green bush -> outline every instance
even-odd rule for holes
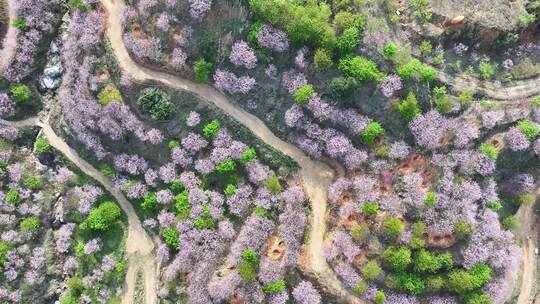
[[[383,145],[381,146],[376,148],[375,151],[375,155],[378,157],[383,158],[388,156],[389,152],[389,147],[387,145]]]
[[[109,178],[113,177],[113,176],[115,173],[114,169],[110,166],[109,165],[105,165],[101,167],[100,172],[105,176]]]
[[[434,87],[433,90],[433,94],[435,98],[440,98],[446,95],[447,93],[446,86],[441,86],[439,87]]]
[[[490,296],[482,291],[477,291],[469,293],[463,297],[464,301],[465,304],[492,304],[492,300],[491,300]]]
[[[366,144],[373,144],[376,138],[384,134],[385,130],[381,125],[381,124],[375,121],[371,121],[363,131],[362,136],[363,142]]]
[[[457,238],[461,240],[467,238],[472,232],[472,227],[470,224],[463,220],[459,220],[454,224],[453,231]]]
[[[532,193],[526,192],[519,195],[513,199],[514,204],[518,205],[525,205],[534,203],[536,199],[536,196]]]
[[[250,27],[247,38],[247,41],[250,46],[254,48],[255,47],[258,45],[257,36],[257,35],[264,24],[260,21],[255,21]]]
[[[69,0],[68,3],[68,5],[72,11],[81,11],[85,12],[91,9],[91,6],[88,4],[83,0]]]
[[[306,84],[297,89],[294,93],[295,100],[297,104],[301,105],[307,103],[309,100],[315,93],[313,86],[310,84]]]
[[[80,226],[82,230],[88,229],[96,231],[101,231],[108,230],[119,218],[121,214],[121,210],[116,203],[109,201],[105,201],[96,208],[91,211],[87,217]]]
[[[386,220],[385,219],[383,226],[385,232],[389,237],[394,238],[398,237],[403,231],[404,229],[403,225],[399,219],[395,218],[390,218]]]
[[[274,281],[274,282],[263,285],[262,289],[265,294],[273,294],[278,293],[284,290],[285,288],[285,280],[281,279],[282,280]]]
[[[414,79],[429,82],[435,80],[437,73],[435,69],[426,64],[422,63],[417,59],[413,59],[397,68],[397,72],[400,77],[405,80],[410,80]]]
[[[353,77],[358,80],[361,81],[367,80],[372,81],[376,81],[378,82],[384,79],[385,74],[379,70],[375,62],[367,58],[359,56],[353,57],[346,57],[341,59],[338,66],[339,70],[345,74],[345,75]]]
[[[280,182],[279,183],[279,179],[276,175],[272,175],[274,176],[269,177],[265,180],[264,181],[264,185],[269,188],[272,192],[276,193],[280,193],[282,192],[282,188]]]
[[[353,290],[355,292],[360,294],[364,292],[368,287],[368,283],[366,281],[362,280],[361,280]]]
[[[498,201],[493,201],[495,202],[490,202],[486,204],[486,208],[487,207],[491,209],[496,212],[503,208],[502,204]]]
[[[6,255],[9,250],[11,250],[12,246],[10,243],[0,240],[0,271],[3,267],[3,265],[6,259]]]
[[[360,30],[364,27],[364,19],[362,15],[356,14],[349,11],[340,11],[334,16],[333,23],[335,28],[339,31],[353,27],[354,27]]]
[[[41,185],[41,180],[39,176],[31,176],[27,178],[26,178],[23,183],[25,187],[29,189],[34,190],[38,189]]]
[[[396,53],[397,53],[398,49],[396,44],[392,42],[386,43],[383,49],[383,54],[386,59],[388,59],[393,58]]]
[[[111,84],[106,85],[99,93],[97,97],[101,105],[105,106],[111,102],[113,101],[122,102],[123,100],[122,96],[120,92],[116,87],[114,84],[110,83]]]
[[[12,26],[22,31],[26,31],[29,29],[28,27],[25,19],[21,17],[18,17],[14,19],[12,23]]]
[[[332,91],[335,95],[339,97],[344,98],[351,96],[355,92],[359,85],[357,80],[353,77],[335,77],[337,78],[333,78],[330,84],[330,87]]]
[[[264,209],[260,207],[256,207],[253,209],[253,213],[254,213],[258,216],[263,218],[268,216],[268,212]]]
[[[430,273],[434,274],[443,269],[450,270],[453,266],[453,261],[452,257],[449,253],[441,254],[434,254],[424,249],[420,249],[415,255],[414,264],[413,268],[415,272],[422,273]]]
[[[243,164],[245,164],[251,161],[253,161],[257,159],[257,154],[254,148],[250,147],[244,151],[240,159],[240,163]]]
[[[534,123],[530,121],[526,120],[522,120],[517,123],[517,128],[521,130],[521,131],[529,140],[533,140],[538,136],[539,132],[538,126]]]
[[[362,213],[366,215],[375,215],[378,213],[379,209],[379,204],[376,202],[365,202],[362,207]]]
[[[409,265],[412,261],[410,248],[405,247],[390,246],[384,251],[383,256],[384,260],[393,270],[398,271],[404,271]]]
[[[180,144],[181,143],[177,140],[173,140],[175,139],[168,141],[167,145],[169,149],[172,149],[179,146]]]
[[[257,278],[258,269],[259,265],[259,261],[257,255],[251,250],[246,248],[242,253],[242,261],[238,267],[238,271],[243,281],[246,283],[254,282]]]
[[[496,160],[498,157],[499,152],[497,150],[492,144],[488,143],[484,143],[479,147],[479,151],[483,153],[493,160]]]
[[[337,47],[339,51],[343,54],[348,54],[352,52],[358,45],[359,35],[359,29],[355,27],[352,27],[345,30],[339,38],[338,36],[337,43]]]
[[[138,104],[142,107],[145,112],[149,113],[152,118],[156,120],[164,120],[169,118],[172,113],[173,109],[173,105],[168,94],[161,90],[156,88],[145,88],[139,95],[137,100]]]
[[[223,192],[227,196],[233,195],[236,191],[237,189],[235,185],[233,184],[228,184],[225,188]]]
[[[485,80],[490,79],[493,75],[494,74],[497,67],[497,65],[495,64],[490,64],[489,62],[481,61],[478,67],[480,74],[481,78]]]
[[[234,172],[236,169],[236,165],[234,161],[230,159],[226,159],[228,160],[223,161],[217,165],[216,166],[216,171],[220,173],[225,173]]]
[[[472,102],[474,98],[475,92],[473,89],[466,89],[468,90],[464,90],[459,94],[458,98],[460,102],[460,104],[464,107],[468,107]]]
[[[434,206],[434,205],[436,201],[436,193],[431,191],[429,192],[427,192],[426,195],[424,202],[427,206]]]
[[[423,293],[425,290],[425,285],[423,280],[422,277],[412,273],[407,273],[403,272],[398,274],[398,282],[400,289],[409,294],[415,295]]]
[[[153,210],[157,209],[158,205],[157,204],[157,198],[155,193],[153,192],[148,192],[144,197],[142,202],[141,203],[141,207],[145,210]]]
[[[314,64],[316,69],[321,70],[326,70],[332,66],[333,65],[332,54],[327,50],[322,48],[318,48],[315,53],[314,56]]]
[[[177,214],[177,217],[179,220],[188,218],[190,214],[191,209],[191,205],[189,202],[188,198],[189,194],[187,190],[184,190],[184,191],[177,195],[176,194],[175,201],[175,206]]]
[[[417,116],[421,114],[421,111],[418,105],[416,97],[414,93],[412,92],[411,92],[407,95],[406,99],[402,100],[397,106],[398,111],[401,115],[405,122],[409,122]]]
[[[171,226],[171,227],[164,228],[161,233],[165,243],[166,244],[171,248],[175,250],[179,250],[179,233],[175,226]]]
[[[37,138],[34,144],[34,151],[39,154],[49,151],[50,147],[50,145],[46,139],[41,137],[39,138]]]
[[[426,57],[430,55],[433,49],[433,47],[430,41],[428,40],[423,40],[420,45],[419,47],[420,49],[421,55]]]
[[[208,79],[213,67],[212,63],[206,61],[206,60],[202,58],[197,60],[194,63],[194,67],[195,77],[196,81],[201,82],[206,82]]]
[[[201,230],[206,229],[210,229],[212,230],[217,228],[218,222],[210,216],[209,209],[207,205],[205,205],[207,204],[203,205],[203,211],[201,217],[197,219],[194,221],[194,225],[196,228]]]
[[[18,191],[14,189],[10,189],[6,194],[6,199],[10,204],[17,205],[20,201],[21,199]]]
[[[10,87],[10,93],[17,103],[24,103],[30,100],[31,96],[32,98],[32,93],[28,86],[24,84],[12,84]]]
[[[491,280],[492,269],[484,263],[479,263],[468,270],[460,269],[456,269],[451,271],[448,276],[448,289],[452,291],[462,295],[477,289],[483,286],[483,285]]]
[[[440,291],[446,287],[447,285],[447,281],[442,276],[438,275],[436,276],[430,276],[426,278],[425,282],[426,288],[428,292],[436,292]]]
[[[212,120],[210,123],[206,124],[204,128],[203,129],[203,133],[204,137],[209,138],[209,139],[215,137],[220,129],[221,127],[221,123],[217,120]]]
[[[368,280],[376,280],[380,275],[382,271],[382,269],[377,261],[373,260],[370,260],[361,270],[361,272],[364,278]]]
[[[518,226],[518,217],[514,214],[515,215],[510,215],[506,217],[502,220],[502,224],[505,229],[509,230],[516,229]]]
[[[454,106],[454,104],[451,98],[451,97],[445,95],[439,98],[435,98],[434,101],[435,105],[437,109],[440,113],[449,113],[453,110]]]
[[[369,234],[369,229],[366,224],[362,223],[361,224],[357,223],[355,223],[351,228],[351,235],[354,240],[359,244],[362,245],[366,240]]]
[[[383,291],[378,291],[375,293],[374,300],[375,304],[383,304],[385,301],[385,295]]]
[[[182,182],[178,179],[176,179],[170,184],[169,189],[177,193],[178,193],[184,190],[184,188]]]
[[[23,219],[20,223],[20,231],[23,235],[24,234],[28,232],[36,232],[39,230],[40,226],[40,222],[38,218],[34,216]]]

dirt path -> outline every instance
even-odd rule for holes
[[[540,94],[540,76],[529,79],[512,81],[511,84],[506,86],[501,83],[490,81],[483,81],[475,77],[469,76],[454,76],[438,70],[437,79],[442,82],[458,91],[462,91],[468,89],[474,89],[479,94],[481,94],[497,100],[515,100],[537,95]]]
[[[225,95],[209,85],[196,83],[186,79],[140,66],[132,60],[123,42],[122,35],[122,28],[120,20],[124,6],[123,0],[100,0],[108,15],[107,34],[110,42],[121,68],[138,81],[157,81],[169,87],[191,92],[207,102],[216,106],[246,127],[263,141],[277,150],[294,159],[300,166],[300,176],[302,177],[305,190],[310,199],[312,207],[311,229],[309,235],[308,253],[309,259],[309,272],[319,279],[319,283],[344,302],[349,303],[363,303],[344,288],[326,262],[322,254],[324,234],[326,230],[326,190],[333,177],[333,171],[323,163],[312,160],[295,146],[276,137],[260,119],[230,102]]]
[[[536,223],[537,217],[534,209],[536,204],[530,204],[519,209],[517,214],[519,219],[520,225],[519,229],[515,233],[517,239],[520,239],[523,245],[523,252],[522,273],[520,291],[516,304],[529,304],[533,303],[535,296],[535,289],[537,273],[537,257],[534,252],[538,245],[537,242],[539,225]],[[537,198],[540,198],[540,188],[537,192]]]
[[[15,53],[17,45],[17,37],[18,29],[17,29],[11,25],[13,20],[16,18],[16,0],[3,0],[6,6],[6,10],[8,17],[8,27],[6,35],[3,40],[2,44],[2,48],[0,51],[0,74],[2,74],[8,67]]]
[[[122,297],[122,304],[131,304],[135,289],[136,273],[141,267],[144,272],[146,303],[151,304],[157,303],[157,296],[156,292],[158,287],[157,273],[157,269],[153,255],[154,243],[143,228],[131,204],[125,197],[121,191],[114,187],[113,183],[98,170],[79,156],[77,152],[67,145],[66,142],[57,135],[48,123],[43,123],[37,117],[33,117],[20,121],[11,122],[0,120],[1,124],[7,125],[19,128],[29,126],[37,126],[42,128],[43,135],[46,137],[50,145],[62,153],[84,173],[99,182],[107,191],[111,193],[128,217],[128,237],[126,243],[126,251],[128,262],[128,268],[126,276],[126,289]]]

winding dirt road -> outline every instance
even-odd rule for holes
[[[17,45],[17,35],[19,30],[12,26],[12,22],[16,17],[16,13],[17,7],[16,0],[4,0],[5,5],[8,16],[8,29],[5,37],[2,42],[2,48],[0,51],[0,75],[4,72],[10,64],[15,52]]]
[[[191,92],[210,104],[214,105],[246,127],[263,141],[272,147],[295,160],[301,168],[299,172],[307,195],[310,199],[312,207],[311,229],[309,235],[308,254],[309,260],[308,271],[318,279],[319,283],[343,302],[348,303],[363,303],[344,288],[326,262],[322,254],[324,234],[326,230],[326,190],[333,178],[334,172],[323,163],[312,160],[297,147],[280,139],[272,133],[260,119],[231,103],[223,93],[208,85],[196,83],[186,79],[140,66],[132,60],[123,42],[122,35],[122,27],[120,19],[125,5],[123,1],[117,0],[100,0],[108,15],[107,34],[113,50],[121,68],[137,81],[156,81],[168,87]]]
[[[143,228],[133,207],[120,190],[114,187],[113,183],[98,170],[78,155],[76,151],[69,147],[65,141],[56,134],[48,122],[41,122],[37,116],[19,121],[10,121],[0,120],[0,124],[11,126],[18,128],[30,126],[36,126],[41,127],[43,134],[47,139],[50,145],[62,153],[84,173],[97,181],[110,193],[111,193],[128,217],[128,237],[126,243],[126,251],[128,262],[128,267],[126,277],[126,287],[122,297],[122,304],[131,304],[133,301],[133,297],[135,289],[135,283],[138,270],[142,268],[144,274],[145,290],[145,299],[147,304],[152,304],[157,303],[157,296],[156,292],[158,287],[157,270],[153,254],[154,244],[152,240]]]

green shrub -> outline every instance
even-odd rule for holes
[[[385,130],[381,125],[381,124],[375,121],[371,121],[363,131],[362,136],[363,142],[366,144],[373,144],[376,138],[384,134]]]
[[[10,93],[17,103],[24,103],[28,101],[29,101],[32,96],[32,92],[27,85],[18,83],[20,84],[12,84],[10,87]]]
[[[333,20],[333,23],[336,29],[339,31],[353,27],[354,27],[360,30],[364,27],[364,19],[361,15],[353,13],[349,11],[339,11],[335,16]]]
[[[496,212],[503,208],[502,204],[498,201],[493,201],[495,202],[490,202],[486,204],[486,206]]]
[[[228,160],[223,161],[217,165],[216,166],[216,171],[220,173],[227,173],[234,172],[236,169],[236,165],[234,161],[230,159],[226,159]]]
[[[164,228],[161,233],[165,243],[166,244],[171,248],[178,251],[180,243],[179,238],[179,233],[175,226],[171,226],[171,227]]]
[[[433,94],[435,98],[440,98],[446,95],[447,93],[446,86],[441,86],[439,87],[434,87],[433,90]]]
[[[362,245],[366,240],[369,234],[369,229],[366,224],[362,223],[361,224],[357,223],[355,223],[351,228],[351,235],[354,240],[359,244]]]
[[[385,295],[383,291],[378,291],[375,293],[374,300],[375,304],[383,304],[385,301]]]
[[[82,230],[88,229],[98,231],[108,230],[119,218],[121,214],[121,210],[116,203],[109,201],[105,201],[96,208],[91,211],[87,217],[80,226]]]
[[[431,191],[429,192],[427,192],[426,195],[424,202],[427,206],[434,206],[434,205],[436,201],[436,193]]]
[[[398,271],[404,271],[412,261],[411,255],[411,251],[407,247],[403,247],[389,246],[383,253],[384,260],[393,270]]]
[[[359,85],[357,80],[353,77],[336,77],[338,78],[333,78],[330,84],[330,87],[332,91],[335,95],[339,97],[344,98],[351,96],[355,92]]]
[[[482,291],[477,291],[469,293],[463,297],[464,301],[465,304],[492,304],[492,301],[490,296],[484,292]]]
[[[307,103],[309,100],[315,93],[313,86],[310,84],[306,84],[297,89],[294,93],[295,100],[297,104],[301,105]]]
[[[448,253],[436,255],[424,249],[420,249],[415,255],[414,266],[413,268],[415,272],[422,273],[435,273],[442,269],[446,269],[447,270],[453,268],[453,261],[452,256]]]
[[[184,190],[184,188],[182,182],[178,179],[176,179],[170,184],[169,189],[177,193],[178,193]]]
[[[12,246],[10,243],[0,240],[0,271],[3,267],[4,263],[6,259],[6,255],[9,250],[11,250]]]
[[[260,21],[256,21],[251,25],[248,33],[247,40],[248,44],[252,47],[256,47],[258,45],[257,36],[257,35],[264,24]]]
[[[402,100],[397,106],[398,110],[405,122],[409,122],[410,121],[420,114],[421,114],[421,111],[418,105],[416,97],[414,93],[413,92],[409,92],[406,98],[407,99]]]
[[[212,120],[210,123],[206,124],[204,128],[203,129],[203,133],[204,137],[209,138],[209,139],[215,137],[220,129],[221,127],[221,123],[217,120]]]
[[[26,178],[23,183],[25,187],[29,189],[34,190],[38,189],[41,185],[41,180],[39,176],[31,176],[27,178]]]
[[[262,289],[265,294],[273,294],[278,293],[284,290],[285,288],[285,280],[281,279],[282,280],[274,281],[274,282],[263,285]]]
[[[459,93],[458,99],[463,107],[468,107],[472,102],[474,98],[475,92],[473,89],[466,89],[468,90],[464,90]]]
[[[91,6],[88,4],[83,0],[69,0],[68,3],[68,5],[72,11],[81,11],[85,12],[91,9]]]
[[[246,283],[254,282],[257,278],[258,269],[259,265],[259,261],[257,255],[251,250],[246,248],[242,253],[242,261],[238,267],[238,271],[243,281]]]
[[[532,193],[526,192],[519,195],[513,199],[514,204],[518,205],[525,205],[534,203],[536,199],[536,196]]]
[[[361,272],[364,278],[368,280],[376,280],[380,275],[382,271],[382,269],[377,261],[373,260],[370,260],[361,270]]]
[[[412,273],[407,273],[403,272],[398,274],[398,282],[400,289],[409,294],[415,295],[423,293],[425,290],[425,285],[423,280],[422,277]]]
[[[429,56],[431,53],[433,49],[433,47],[430,41],[428,40],[423,40],[419,46],[420,50],[422,56]]]
[[[337,47],[339,51],[343,54],[347,54],[351,52],[358,46],[359,34],[359,29],[355,27],[351,27],[342,32],[344,33],[337,39]]]
[[[156,120],[161,120],[168,119],[172,113],[173,109],[173,105],[168,94],[161,90],[156,88],[145,88],[139,95],[137,100],[138,104],[142,107],[145,112],[149,113],[152,118]]]
[[[517,123],[517,128],[521,130],[521,131],[529,140],[533,140],[538,136],[539,132],[538,126],[530,121],[526,120],[522,120]]]
[[[101,174],[102,174],[107,177],[110,178],[114,175],[115,171],[114,170],[111,166],[107,165],[103,165],[100,170]]]
[[[367,80],[380,82],[385,76],[385,74],[379,70],[375,62],[367,58],[359,56],[353,57],[346,57],[341,59],[338,66],[340,71],[344,73],[345,75],[353,77],[358,80],[361,81]]]
[[[389,147],[386,145],[382,145],[384,146],[377,147],[375,150],[375,155],[378,157],[383,158],[388,156],[389,152]]]
[[[383,49],[383,54],[386,59],[389,59],[394,57],[398,50],[396,43],[390,42],[386,44],[385,45]]]
[[[194,63],[194,67],[195,77],[196,81],[201,82],[206,82],[208,79],[213,67],[212,63],[206,61],[206,60],[202,58],[197,60]]]
[[[447,281],[442,276],[438,275],[436,276],[430,276],[426,278],[425,282],[426,288],[428,292],[436,292],[440,291],[446,287],[447,285]]]
[[[435,69],[426,64],[422,63],[417,59],[411,59],[410,61],[398,67],[397,72],[400,77],[405,80],[410,80],[414,79],[429,82],[435,80],[437,73]]]
[[[490,79],[493,75],[494,74],[497,67],[497,65],[495,64],[490,64],[489,62],[481,61],[478,67],[480,74],[481,78],[485,80]]]
[[[106,85],[99,93],[97,97],[101,105],[105,106],[111,102],[113,101],[122,102],[123,100],[122,96],[120,92],[116,87],[114,84],[110,83],[111,84]]]
[[[276,193],[280,193],[282,192],[282,188],[280,183],[279,180],[278,176],[274,175],[270,177],[269,177],[265,180],[264,181],[264,185],[269,188],[272,192]]]
[[[506,217],[502,220],[502,224],[505,229],[509,230],[516,229],[518,226],[518,217],[514,214],[515,215],[510,215]]]
[[[157,204],[157,198],[155,193],[153,192],[148,192],[144,197],[142,202],[141,203],[141,207],[145,210],[153,210],[157,209],[158,205]]]
[[[492,272],[491,268],[485,263],[478,263],[469,270],[457,269],[451,271],[448,276],[448,289],[452,291],[462,295],[479,288],[491,280],[491,276]]]
[[[403,225],[399,219],[395,218],[390,218],[386,220],[385,219],[383,226],[385,232],[389,237],[394,238],[398,237],[403,231],[404,229]]]
[[[236,191],[237,189],[235,185],[233,184],[228,184],[225,188],[223,192],[227,196],[233,195]]]
[[[29,232],[36,232],[39,230],[40,226],[40,222],[38,218],[34,216],[23,219],[20,223],[20,232],[23,234]]]
[[[376,202],[365,202],[362,207],[362,213],[366,215],[375,215],[378,213],[379,209],[379,204]]]
[[[361,280],[353,290],[355,292],[360,294],[364,292],[368,287],[368,283],[366,281],[362,280]]]
[[[250,147],[244,151],[240,159],[240,163],[245,164],[251,161],[253,161],[257,159],[257,154],[254,148]]]
[[[314,64],[316,69],[321,70],[326,70],[332,66],[333,65],[332,54],[327,50],[322,48],[318,48],[315,53],[314,56]]]
[[[177,140],[173,140],[175,139],[168,141],[167,145],[169,149],[172,149],[179,146],[180,144],[181,143]]]
[[[253,209],[253,214],[254,212],[257,216],[262,217],[266,217],[268,216],[268,212],[264,209],[260,207],[257,207]]]
[[[202,230],[203,229],[212,229],[212,230],[217,228],[218,222],[210,216],[209,209],[207,205],[205,205],[207,204],[203,205],[203,211],[201,217],[195,220],[194,222],[194,226],[198,229]]]
[[[14,19],[12,23],[12,26],[22,31],[26,31],[29,29],[28,27],[25,19],[21,17],[18,17]]]
[[[483,153],[493,160],[496,160],[498,157],[499,152],[497,150],[492,144],[488,143],[484,143],[479,147],[479,151]]]
[[[470,224],[463,220],[459,220],[454,224],[453,231],[457,238],[461,240],[467,238],[472,232],[472,227]]]
[[[440,113],[450,113],[453,109],[454,108],[454,104],[452,100],[449,96],[442,96],[444,97],[436,98],[435,97],[434,102],[437,109]]]
[[[49,151],[50,147],[50,145],[46,139],[41,137],[39,138],[37,138],[34,144],[34,151],[39,154]]]
[[[188,218],[190,214],[191,208],[191,206],[188,199],[189,194],[187,190],[184,190],[184,191],[177,195],[176,194],[175,201],[175,205],[177,216],[179,220]]]
[[[17,205],[20,201],[21,199],[18,191],[14,189],[10,189],[6,194],[6,199],[10,204]]]

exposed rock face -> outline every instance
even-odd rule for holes
[[[500,32],[505,32],[513,30],[517,25],[520,17],[526,14],[525,6],[527,1],[521,0],[509,1],[511,0],[431,0],[431,6],[434,14],[451,19],[457,16],[465,16],[465,22],[474,24],[485,29],[491,29]]]

